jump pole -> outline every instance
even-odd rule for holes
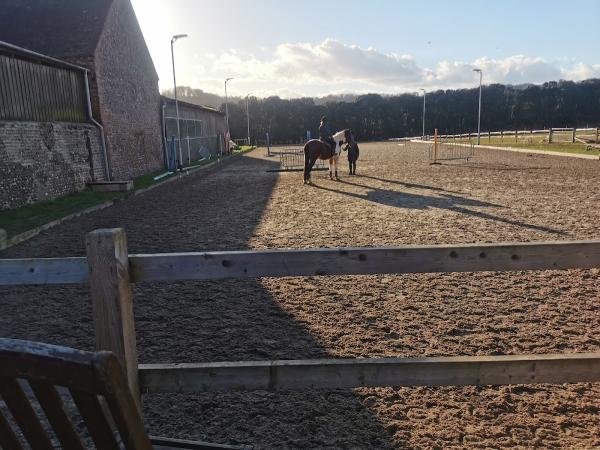
[[[434,135],[434,159],[432,163],[430,163],[430,165],[437,164],[441,164],[437,161],[438,145],[438,130],[439,129],[435,128]]]

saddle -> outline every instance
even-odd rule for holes
[[[328,146],[333,155],[336,155],[337,143],[332,140],[330,140],[318,139],[327,146]]]

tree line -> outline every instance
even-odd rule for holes
[[[284,99],[277,97],[260,98],[251,97],[248,103],[250,118],[250,134],[253,142],[264,141],[267,131],[274,143],[302,142],[308,129],[315,138],[321,116],[328,115],[333,129],[351,128],[359,141],[379,140],[399,137],[420,136],[422,132],[423,96],[408,93],[394,96],[371,94],[357,96],[354,101],[320,101],[312,98]],[[548,82],[541,85],[529,85],[515,86],[498,84],[484,85],[482,93],[482,131],[519,130],[543,129],[553,127],[595,127],[600,125],[600,79],[591,79],[578,82],[568,81]],[[431,135],[436,127],[441,134],[451,134],[476,132],[479,88],[472,89],[440,90],[427,93],[425,133]],[[232,138],[243,138],[247,137],[246,99],[236,98],[229,101],[229,119]],[[195,100],[185,95],[181,97],[189,101]],[[225,106],[221,103],[220,110],[225,111]]]

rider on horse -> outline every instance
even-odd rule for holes
[[[336,145],[337,145],[332,136],[333,134],[329,125],[327,117],[323,116],[320,123],[319,130],[319,139],[324,142],[331,146],[332,152],[335,153]]]

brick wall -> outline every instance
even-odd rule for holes
[[[0,210],[12,209],[37,201],[53,199],[85,188],[86,182],[94,180],[100,181],[105,179],[100,134],[96,127],[86,124],[19,122],[0,122],[0,196]]]
[[[131,4],[128,0],[115,0],[109,12],[95,55],[96,82],[99,96],[99,112],[105,131],[113,178],[119,180],[130,179],[164,167],[164,154],[161,127],[160,97],[158,87],[158,77]]]

